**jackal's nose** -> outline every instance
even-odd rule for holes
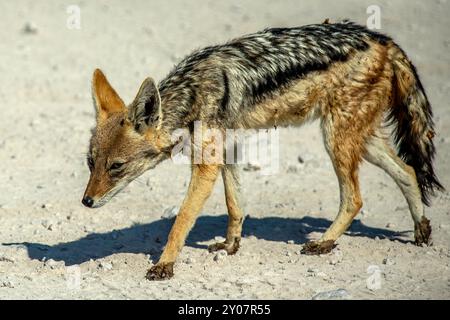
[[[85,196],[82,200],[83,205],[87,206],[85,207],[90,207],[91,209],[92,205],[93,207],[94,201],[91,197],[87,196]]]

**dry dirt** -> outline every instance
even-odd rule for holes
[[[299,253],[305,240],[320,236],[336,215],[339,199],[336,178],[323,146],[317,123],[300,128],[280,129],[280,173],[267,177],[257,172],[243,171],[243,183],[247,215],[241,249],[236,255],[216,259],[205,248],[226,232],[226,211],[221,180],[217,185],[188,239],[175,267],[175,278],[165,282],[149,282],[144,279],[145,272],[157,259],[173,220],[161,218],[165,210],[181,203],[189,178],[189,167],[168,162],[145,174],[103,208],[90,211],[79,203],[88,177],[85,155],[94,118],[90,89],[91,72],[97,67],[102,68],[125,101],[131,101],[144,77],[150,75],[160,80],[179,59],[194,49],[216,43],[270,26],[293,26],[347,18],[365,24],[368,5],[377,4],[381,7],[382,31],[394,37],[416,64],[434,108],[437,133],[436,170],[443,184],[450,188],[450,123],[449,100],[450,40],[450,1],[362,1],[358,0],[340,1],[160,1],[130,1],[128,6],[119,1],[0,1],[0,44],[0,164],[0,299],[43,299],[121,299],[230,298],[309,299],[318,293],[343,288],[352,299],[373,299],[450,298],[450,195],[448,191],[438,195],[426,212],[433,225],[434,247],[413,246],[413,224],[404,199],[392,180],[379,170],[367,164],[361,168],[361,181],[364,203],[363,209],[331,255],[305,256]],[[81,30],[66,28],[67,6],[75,2],[81,7]]]

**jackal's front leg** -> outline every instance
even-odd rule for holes
[[[228,225],[226,238],[225,242],[216,243],[208,247],[209,251],[226,250],[229,255],[234,254],[238,251],[241,238],[243,219],[243,213],[240,202],[240,184],[239,177],[236,165],[225,165],[222,169],[222,175],[224,184],[226,201],[229,216],[228,219]]]
[[[216,165],[206,165],[202,164],[193,166],[191,179],[187,194],[180,209],[169,235],[168,240],[159,262],[148,271],[146,278],[150,280],[161,280],[173,277],[173,266],[176,259],[183,246],[188,233],[195,221],[197,216],[211,192],[218,175],[220,167]]]

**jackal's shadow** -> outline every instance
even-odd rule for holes
[[[162,219],[146,224],[137,225],[127,228],[104,233],[93,233],[77,240],[53,245],[38,243],[3,243],[3,245],[23,245],[27,247],[30,258],[35,259],[53,259],[57,261],[64,261],[66,265],[80,264],[91,259],[102,258],[117,253],[141,253],[150,254],[153,260],[157,260],[161,248],[166,242],[173,220]],[[291,240],[298,244],[305,243],[307,234],[314,231],[319,232],[324,232],[332,222],[326,219],[306,216],[302,218],[267,217],[261,218],[247,217],[244,223],[243,236],[253,235],[259,239],[284,242]],[[227,216],[203,216],[199,217],[186,242],[187,246],[206,248],[206,244],[201,243],[214,239],[215,236],[224,234],[227,223]],[[376,237],[394,239],[405,241],[401,237],[403,232],[399,233],[394,231],[366,226],[359,220],[354,220],[346,235],[355,236]]]

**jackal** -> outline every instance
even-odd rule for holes
[[[429,197],[443,188],[434,172],[432,164],[435,152],[432,111],[415,68],[401,48],[389,37],[348,21],[336,23],[325,23],[293,28],[271,28],[232,40],[225,44],[208,47],[193,53],[180,62],[158,85],[150,78],[145,79],[132,103],[127,107],[99,69],[95,70],[93,77],[93,94],[97,123],[90,142],[88,160],[91,176],[82,201],[84,205],[94,208],[102,205],[134,179],[169,157],[174,144],[170,137],[176,128],[192,129],[194,121],[201,121],[208,128],[223,130],[230,128],[268,128],[274,126],[299,125],[309,120],[319,119],[325,146],[333,164],[339,183],[341,200],[337,217],[319,241],[307,242],[301,251],[306,254],[322,254],[331,251],[340,235],[345,232],[362,206],[358,177],[358,168],[363,159],[381,168],[394,179],[406,198],[415,226],[415,244],[430,244],[431,226],[424,214],[424,204],[429,205]],[[220,173],[224,181],[226,201],[229,217],[226,241],[210,246],[210,250],[225,249],[230,255],[238,251],[244,215],[240,204],[238,172],[235,165],[225,163],[207,164],[193,164],[190,185],[168,238],[167,243],[158,263],[148,271],[147,276],[151,281],[173,277],[173,265],[198,214],[210,194],[214,184]],[[200,148],[211,142],[202,141]]]

